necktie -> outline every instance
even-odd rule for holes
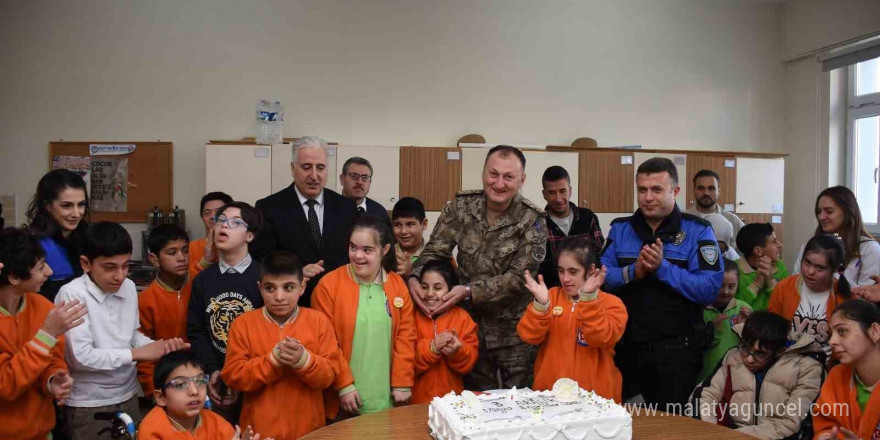
[[[359,214],[363,214],[365,213],[365,209],[362,207],[358,207],[357,209]]]
[[[305,202],[308,206],[308,220],[310,229],[312,233],[312,237],[316,244],[320,247],[321,243],[321,233],[320,226],[318,220],[317,214],[314,207],[318,202],[312,199],[310,199]]]

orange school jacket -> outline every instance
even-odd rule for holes
[[[189,265],[191,276],[203,269],[199,264],[204,255],[204,249],[206,241],[206,238],[202,238],[189,243]]]
[[[346,265],[333,270],[321,279],[312,294],[312,307],[329,317],[335,331],[344,359],[340,366],[340,372],[330,389],[325,392],[325,402],[328,418],[332,419],[337,416],[339,405],[337,391],[354,383],[354,379],[348,363],[351,357],[355,324],[359,299],[359,286],[350,274],[350,265]],[[414,381],[414,364],[416,335],[413,304],[407,288],[402,278],[397,273],[387,273],[384,286],[387,302],[387,307],[392,319],[391,337],[392,341],[391,380],[391,388],[412,388]]]
[[[294,316],[282,325],[277,324],[263,308],[243,314],[233,322],[227,342],[227,351],[225,364],[221,372],[222,379],[230,388],[244,392],[240,426],[250,425],[264,438],[279,440],[296,439],[324,426],[326,421],[323,400],[323,390],[332,384],[341,362],[341,355],[332,325],[324,314],[301,306]],[[307,350],[308,356],[303,367],[296,369],[277,363],[271,352],[277,343],[287,336],[298,339]]]
[[[13,316],[0,312],[0,439],[40,439],[45,440],[55,424],[55,412],[52,398],[47,389],[49,378],[60,371],[67,371],[63,353],[63,338],[55,339],[40,330],[48,313],[55,307],[47,299],[35,293],[26,293],[17,314]]]
[[[452,391],[459,393],[464,389],[462,375],[470,372],[477,360],[479,351],[478,328],[470,316],[463,308],[455,306],[438,318],[432,319],[419,312],[415,312],[415,321],[418,335],[415,358],[415,380],[412,390],[411,404],[428,403],[435,397],[443,396]],[[430,345],[437,333],[452,330],[454,328],[463,345],[450,357],[432,352]]]
[[[200,419],[194,435],[184,431],[179,431],[173,427],[163,408],[157,406],[152,409],[143,420],[138,429],[138,440],[231,440],[234,434],[234,428],[220,416],[208,410],[202,410],[199,415]]]
[[[187,320],[188,304],[191,293],[192,281],[201,268],[194,270],[190,267],[187,281],[180,291],[173,290],[156,278],[147,289],[140,293],[138,297],[138,309],[140,325],[140,331],[146,336],[155,340],[174,338],[182,338],[187,341]],[[137,367],[138,378],[146,397],[152,397],[153,391],[153,375],[155,362],[138,362]]]
[[[819,415],[813,415],[814,433],[814,440],[835,426],[846,428],[853,432],[861,439],[866,440],[880,438],[880,393],[873,392],[863,413],[857,401],[857,392],[852,367],[844,364],[840,364],[831,369],[823,385],[816,403],[815,413]],[[835,404],[845,404],[847,408],[834,407]]]
[[[614,362],[614,347],[623,335],[628,317],[625,307],[620,299],[599,290],[597,299],[590,301],[580,301],[575,305],[560,286],[549,290],[550,308],[544,313],[537,311],[532,302],[527,308],[517,326],[517,331],[521,339],[528,344],[541,345],[536,360],[533,390],[550,390],[559,378],[569,378],[577,381],[581,388],[594,391],[600,396],[621,402],[622,392],[622,377]]]
[[[800,275],[792,275],[779,282],[773,290],[769,302],[767,310],[783,317],[790,321],[794,318],[795,313],[800,303],[801,299],[799,288],[803,282]],[[836,279],[833,283],[831,294],[829,296],[827,306],[827,315],[829,322],[834,308],[845,300],[837,291],[837,283]]]

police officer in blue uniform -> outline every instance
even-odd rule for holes
[[[614,220],[601,257],[602,264],[608,268],[604,290],[619,296],[626,306],[629,316],[625,333],[617,348],[615,361],[623,376],[623,399],[640,402],[639,395],[649,404],[658,404],[658,409],[676,411],[667,404],[684,404],[695,383],[708,337],[702,317],[702,309],[713,302],[722,283],[723,271],[720,251],[709,223],[701,218],[681,212],[674,201],[679,192],[677,169],[670,159],[655,157],[639,166],[636,177],[639,209],[631,216]]]

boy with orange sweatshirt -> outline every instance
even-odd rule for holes
[[[432,318],[417,310],[415,319],[417,334],[415,365],[415,379],[412,391],[411,403],[428,403],[435,397],[443,396],[452,391],[459,393],[464,390],[462,375],[469,373],[478,359],[479,343],[476,324],[465,309],[455,306],[439,316]],[[423,266],[420,278],[424,303],[432,307],[442,302],[442,297],[453,287],[460,284],[451,263],[440,260],[433,260]]]
[[[561,286],[548,290],[540,274],[537,283],[526,270],[525,276],[526,286],[536,298],[527,308],[517,326],[517,332],[524,342],[534,345],[541,345],[535,364],[534,390],[549,390],[559,378],[569,378],[577,381],[580,387],[620,403],[622,396],[622,377],[614,362],[614,347],[623,335],[628,317],[626,309],[619,298],[598,290],[604,281],[606,269],[596,267],[596,254],[585,237],[571,237],[563,241],[558,249],[557,267]]]
[[[193,241],[189,243],[190,254],[189,255],[189,264],[191,271],[197,272],[208,267],[212,264],[217,262],[219,254],[213,242],[213,232],[214,222],[218,210],[222,207],[233,202],[232,197],[225,193],[221,192],[211,192],[203,196],[200,203],[200,215],[205,227],[205,237]]]
[[[297,303],[305,288],[301,264],[294,255],[281,250],[267,255],[263,260],[259,286],[265,307],[241,315],[233,322],[227,342],[226,361],[220,376],[228,386],[244,394],[241,424],[253,426],[256,431],[279,440],[297,439],[325,425],[323,390],[332,384],[341,361],[341,354],[331,322],[319,311],[298,307]]]
[[[185,230],[174,224],[165,224],[157,227],[151,231],[148,239],[149,261],[159,269],[155,279],[148,288],[139,294],[138,299],[139,320],[141,325],[140,331],[146,336],[154,340],[180,338],[188,342],[187,331],[187,313],[193,278],[202,269],[197,264],[194,269],[189,263],[189,239]],[[142,386],[145,396],[153,396],[153,370],[155,362],[138,362],[138,379]]]
[[[57,308],[45,298],[36,293],[53,272],[45,262],[45,253],[37,240],[27,232],[12,227],[0,231],[0,439],[47,439],[55,423],[54,399],[60,404],[69,396],[73,383],[64,360],[62,334],[67,330],[81,324],[86,311],[85,306],[77,301],[59,304]]]

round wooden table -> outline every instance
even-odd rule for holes
[[[352,440],[395,439],[430,440],[427,421],[428,404],[421,404],[396,408],[371,414],[356,417],[342,421],[315,431],[301,438],[303,440]],[[633,440],[754,440],[754,438],[727,428],[686,417],[657,412],[654,416],[641,414],[633,417]]]

